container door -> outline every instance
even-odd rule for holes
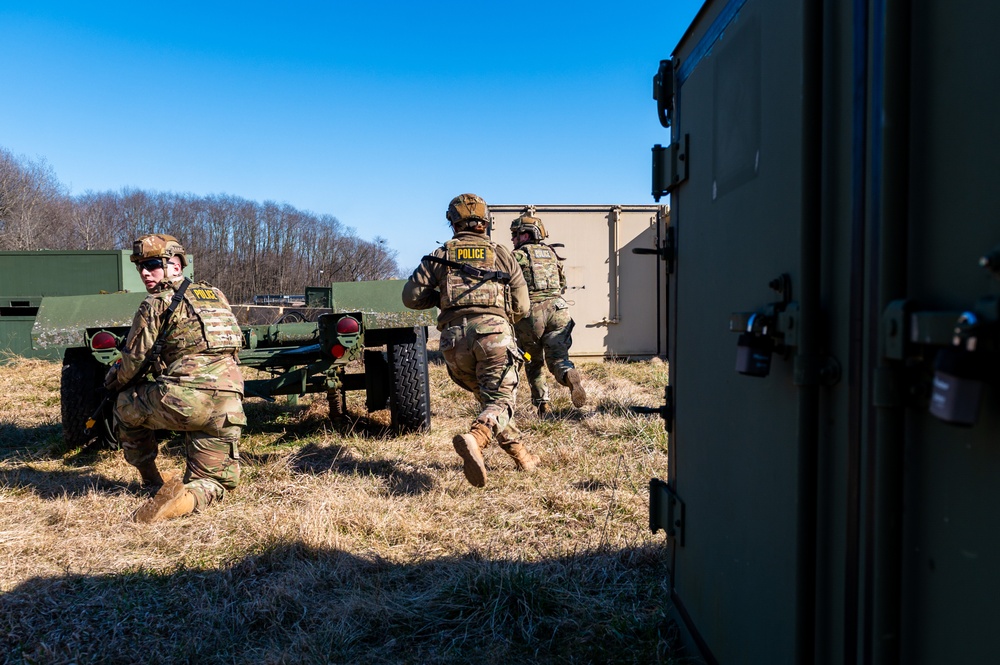
[[[528,209],[542,221],[549,235],[546,242],[558,245],[555,250],[565,259],[562,263],[567,282],[566,298],[575,323],[571,353],[574,358],[645,358],[666,355],[665,291],[666,277],[663,262],[654,256],[635,254],[634,250],[654,251],[661,245],[669,214],[665,206],[511,205],[491,205],[490,210],[493,223],[492,240],[513,250],[509,232],[510,223]]]
[[[951,311],[941,338],[951,354],[965,355],[951,362],[952,379],[942,373],[935,378],[954,384],[946,391],[936,384],[931,401],[940,400],[941,416],[953,410],[969,413],[966,424],[949,424],[929,413],[926,403],[907,409],[903,493],[902,663],[997,663],[997,601],[1000,595],[1000,397],[997,387],[997,300],[1000,296],[1000,186],[1000,136],[996,115],[1000,100],[996,70],[1000,49],[995,29],[1000,23],[1000,4],[953,2],[915,3],[913,17],[910,201],[908,236],[898,246],[908,248],[907,284],[910,321],[933,337],[928,311]],[[934,348],[908,347],[909,363],[921,354],[929,365]]]
[[[792,663],[795,651],[797,550],[798,402],[793,376],[793,347],[768,349],[768,339],[794,315],[796,292],[803,268],[800,253],[801,201],[801,62],[788,54],[800,53],[801,11],[797,3],[749,1],[707,4],[675,54],[676,113],[671,137],[686,153],[686,178],[671,192],[671,214],[676,233],[676,278],[671,281],[670,381],[674,392],[674,425],[670,443],[669,485],[683,505],[683,532],[671,540],[674,554],[673,587],[675,604],[707,646],[707,654],[724,663]],[[737,373],[738,358],[745,373]]]

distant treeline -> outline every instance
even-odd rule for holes
[[[134,238],[145,233],[166,233],[176,236],[195,259],[196,277],[220,287],[233,302],[248,302],[255,294],[300,294],[307,285],[396,277],[399,270],[396,251],[389,248],[383,238],[365,241],[331,215],[319,215],[274,202],[261,203],[230,195],[199,196],[128,189],[117,192],[90,192],[70,197],[47,163],[14,156],[0,147],[0,250],[79,249],[130,249]]]

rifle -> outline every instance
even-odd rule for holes
[[[150,351],[132,378],[117,390],[113,392],[104,387],[105,394],[98,407],[85,423],[84,433],[88,436],[102,413],[108,405],[112,397],[132,387],[141,381],[154,363],[158,360],[165,344],[167,328],[169,320],[181,301],[191,280],[184,278],[183,282],[172,297],[167,309],[161,317],[161,323],[159,333]]]

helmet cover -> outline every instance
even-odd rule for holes
[[[482,198],[474,194],[466,193],[455,197],[449,204],[446,216],[448,220],[456,230],[460,230],[459,225],[465,221],[464,228],[481,224],[488,224],[488,206]]]
[[[131,262],[138,263],[155,258],[162,258],[168,260],[174,256],[179,256],[182,267],[188,266],[184,248],[174,236],[165,234],[146,234],[134,240],[132,253],[130,257]]]
[[[529,233],[533,238],[534,242],[540,242],[549,236],[541,220],[526,213],[512,221],[510,228],[512,235],[516,237],[522,233]]]

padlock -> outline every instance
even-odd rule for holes
[[[774,344],[770,337],[758,335],[747,332],[740,335],[738,339],[737,346],[736,371],[741,374],[749,376],[766,377],[769,373]]]
[[[948,423],[965,426],[972,426],[977,420],[984,385],[983,366],[983,359],[969,349],[975,349],[975,337],[966,339],[966,345],[945,347],[938,352],[935,363],[935,370],[930,405],[930,414]]]

